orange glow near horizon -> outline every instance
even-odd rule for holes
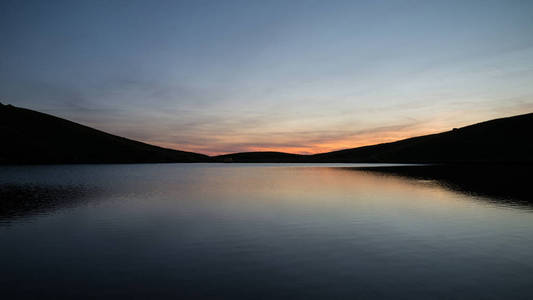
[[[427,130],[420,129],[404,130],[394,130],[376,133],[370,132],[344,138],[333,139],[311,143],[303,144],[303,146],[286,147],[274,145],[286,142],[291,139],[289,137],[284,141],[271,141],[274,146],[261,146],[245,145],[239,146],[239,142],[235,142],[232,146],[232,137],[226,137],[218,141],[220,144],[231,145],[226,147],[235,149],[228,151],[218,151],[213,149],[219,148],[215,145],[210,145],[179,144],[150,141],[145,142],[163,147],[177,150],[195,152],[213,156],[233,153],[244,152],[269,151],[299,154],[314,154],[354,148],[392,142],[413,137],[441,132],[451,129],[439,129]],[[266,143],[257,143],[261,145]]]
[[[453,111],[448,113],[439,113],[429,118],[412,118],[408,121],[391,123],[384,119],[382,123],[374,120],[364,120],[368,125],[362,127],[355,123],[345,123],[335,126],[317,123],[295,124],[278,124],[274,127],[272,123],[256,128],[242,128],[238,130],[221,131],[217,130],[206,130],[177,136],[177,140],[186,141],[181,143],[169,141],[164,130],[159,132],[160,139],[144,139],[144,142],[167,148],[204,154],[211,156],[244,152],[269,151],[309,155],[392,142],[414,137],[439,133],[489,120],[515,115],[524,111],[514,111],[506,115],[502,115],[497,112],[490,114],[462,111],[462,112]],[[526,106],[527,111],[531,111],[533,107]],[[355,128],[351,130],[343,128]]]

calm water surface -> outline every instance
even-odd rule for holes
[[[156,164],[146,165],[99,165],[0,167],[0,290],[4,299],[29,298],[100,298],[263,299],[533,299],[533,209],[524,199],[498,198],[453,188],[436,180],[361,170],[348,165],[322,165]]]

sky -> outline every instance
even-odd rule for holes
[[[233,152],[254,151],[281,151],[297,153],[317,153],[378,143],[447,130],[490,119],[533,112],[533,1],[452,1],[369,0],[365,1],[230,1],[134,1],[34,1],[2,0],[0,4],[0,102],[42,111],[118,135],[166,147],[214,155]]]

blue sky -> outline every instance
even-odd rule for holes
[[[274,150],[311,153],[352,147],[445,130],[488,119],[533,111],[533,1],[393,1],[1,1],[0,9],[0,101],[53,114],[116,134],[168,147],[211,154],[258,150]]]

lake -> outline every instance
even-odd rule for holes
[[[338,164],[309,165],[287,164],[146,164],[128,165],[0,166],[0,290],[3,299],[88,298],[138,299],[156,298],[205,299],[533,299],[533,207],[527,186],[498,188],[498,182],[515,182],[507,172],[483,171],[483,176],[465,176],[463,171],[448,170],[445,176],[432,176],[428,166],[406,166],[403,173],[376,165]]]

